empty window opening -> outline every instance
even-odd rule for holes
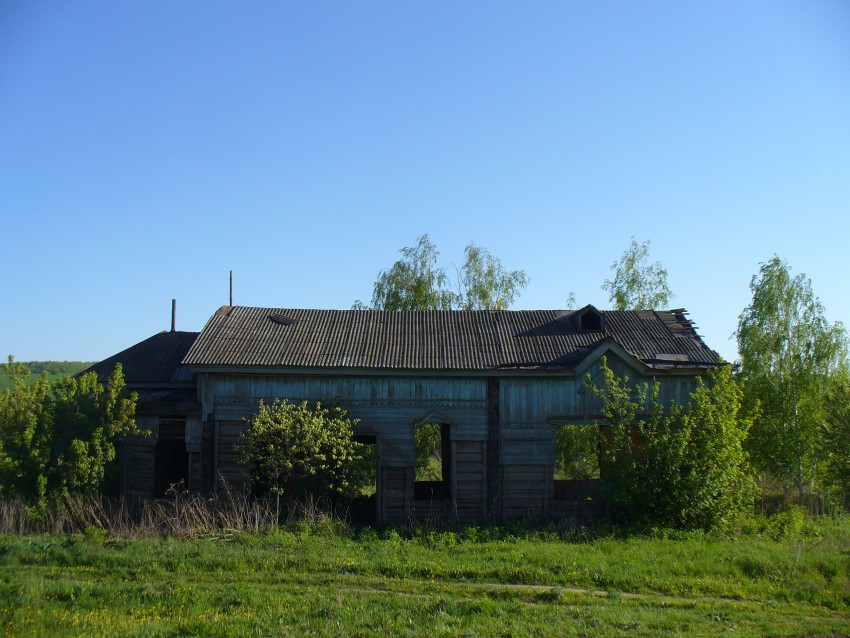
[[[414,434],[415,475],[414,480],[414,500],[427,500],[446,499],[450,497],[451,467],[451,451],[450,428],[449,424],[423,424],[415,427]]]
[[[354,495],[349,507],[349,512],[352,523],[360,525],[369,525],[377,523],[377,494],[378,468],[377,435],[371,434],[358,434],[353,437],[355,442],[359,444],[358,456],[352,463],[354,476],[352,478],[356,485],[360,486],[358,493]]]
[[[597,482],[600,477],[600,452],[601,448],[600,431],[598,425],[569,425],[561,427],[557,432],[555,451],[553,496],[554,500],[583,500],[589,482]]]

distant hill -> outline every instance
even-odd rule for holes
[[[47,372],[49,378],[52,379],[63,376],[75,374],[89,367],[93,362],[65,361],[33,361],[29,362],[22,362],[31,372],[34,378],[43,372]],[[11,386],[11,381],[6,372],[6,362],[0,365],[0,390]]]

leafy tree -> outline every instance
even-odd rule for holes
[[[468,310],[500,310],[508,308],[528,283],[528,278],[524,271],[506,271],[500,260],[494,257],[485,249],[471,245],[466,247],[464,266],[458,270],[457,292],[452,290],[450,281],[444,269],[436,264],[439,253],[427,234],[418,237],[416,246],[401,248],[402,259],[396,261],[390,269],[381,271],[375,283],[370,307],[358,300],[354,305],[354,309],[398,310],[449,310],[453,308]]]
[[[51,404],[51,409],[55,426],[52,438],[54,456],[57,462],[56,475],[59,489],[74,493],[98,492],[103,486],[106,466],[114,460],[116,455],[116,443],[128,436],[138,434],[134,421],[136,397],[125,397],[122,367],[118,364],[104,386],[99,383],[95,372],[76,377],[64,377],[54,382]]]
[[[12,380],[12,387],[0,392],[0,495],[7,498],[19,498],[31,504],[45,504],[48,496],[48,476],[51,469],[51,441],[53,425],[49,407],[50,387],[46,371],[34,381],[28,382],[30,374],[26,367],[10,358],[5,370]]]
[[[293,403],[277,398],[271,405],[261,403],[257,413],[250,420],[241,445],[242,456],[248,467],[252,490],[259,494],[269,493],[290,500],[308,495],[319,496],[350,495],[358,486],[352,484],[356,464],[362,445],[354,441],[352,428],[358,422],[349,417],[341,408],[324,408],[319,402],[312,408],[307,402]]]
[[[610,265],[615,272],[614,280],[606,279],[602,286],[604,290],[609,291],[609,299],[617,310],[633,310],[666,308],[673,295],[667,283],[667,270],[658,262],[651,264],[647,263],[650,242],[648,239],[639,245],[632,236],[630,245],[619,260]]]
[[[804,274],[792,275],[786,262],[775,256],[761,266],[758,274],[751,279],[752,302],[739,316],[737,335],[746,398],[750,405],[759,404],[761,416],[755,423],[750,436],[749,445],[754,464],[759,470],[769,473],[784,483],[786,490],[795,487],[802,502],[805,485],[815,485],[823,469],[825,428],[824,399],[829,377],[846,359],[846,334],[840,323],[830,325],[825,318],[823,306],[813,292],[811,282]]]
[[[395,311],[402,310],[438,310],[451,309],[455,296],[448,287],[449,282],[444,270],[436,265],[439,253],[426,233],[419,237],[415,246],[400,249],[403,258],[395,262],[391,268],[380,273],[374,287],[371,305],[374,309]],[[366,305],[359,301],[354,304],[356,309],[365,309]]]
[[[828,381],[824,404],[826,429],[825,434],[826,484],[838,502],[846,508],[850,506],[850,371],[844,366],[840,371],[832,375]]]
[[[658,384],[633,387],[627,377],[618,378],[603,360],[601,385],[596,386],[588,375],[586,384],[589,390],[603,400],[602,474],[612,491],[612,501],[632,520],[687,529],[711,529],[724,526],[751,501],[753,493],[748,462],[742,443],[752,422],[741,413],[742,393],[730,370],[724,367],[709,374],[707,383],[700,379],[686,406],[673,403],[665,407],[660,401]]]
[[[688,515],[687,522],[696,527],[707,529],[730,522],[731,518],[752,504],[756,493],[751,466],[744,445],[753,423],[752,415],[744,410],[743,391],[728,366],[708,374],[707,383],[700,379],[675,427],[675,434],[684,439],[686,448],[680,470],[683,475],[683,504],[678,511]]]
[[[465,262],[459,273],[459,285],[458,306],[464,310],[504,310],[509,308],[522,289],[528,284],[528,277],[524,271],[506,271],[500,261],[483,248],[470,245],[465,248]]]
[[[50,383],[44,371],[35,381],[29,382],[30,371],[10,358],[7,367],[13,386],[0,393],[0,496],[20,498],[33,505],[42,506],[67,494],[96,492],[103,488],[106,467],[115,459],[117,442],[129,435],[138,434],[134,419],[136,396],[125,397],[122,369],[119,364],[104,386],[99,383],[95,372],[76,377],[66,377]]]

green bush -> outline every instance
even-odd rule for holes
[[[753,502],[754,484],[743,444],[751,421],[740,413],[741,391],[727,367],[708,374],[708,384],[701,380],[684,408],[673,401],[668,407],[660,403],[658,383],[632,388],[627,377],[618,378],[603,359],[603,381],[601,386],[594,385],[588,376],[587,388],[603,400],[603,427],[608,433],[602,437],[602,474],[610,486],[612,501],[631,521],[685,529],[713,529],[729,525],[737,514]]]
[[[271,405],[261,402],[257,414],[250,419],[240,447],[241,452],[248,469],[252,491],[256,494],[272,494],[290,501],[303,499],[309,496],[319,498],[354,494],[360,486],[357,480],[362,476],[357,461],[361,454],[362,445],[354,441],[352,428],[356,423],[340,408],[325,408],[319,403],[311,407],[307,402],[293,403],[277,398]]]
[[[95,493],[103,488],[106,468],[116,457],[116,444],[125,437],[138,433],[134,420],[136,396],[125,397],[122,369],[119,363],[104,387],[95,373],[49,381],[46,371],[32,382],[29,371],[10,357],[6,368],[13,385],[0,393],[0,497],[21,499],[31,505],[41,508],[69,494]]]

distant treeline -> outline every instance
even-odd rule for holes
[[[93,363],[89,362],[69,361],[32,361],[30,362],[22,362],[33,375],[38,375],[43,372],[47,372],[51,376],[71,375],[81,371],[89,367]],[[6,374],[6,363],[0,363],[0,372]]]

